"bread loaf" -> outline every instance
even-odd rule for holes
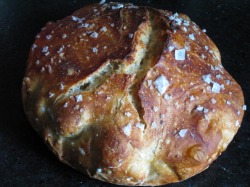
[[[191,177],[205,170],[227,147],[240,127],[245,108],[242,90],[236,82],[222,66],[220,54],[216,46],[206,34],[193,22],[185,15],[147,7],[140,7],[130,4],[109,3],[90,5],[79,10],[64,19],[54,22],[49,22],[36,37],[28,59],[27,68],[23,82],[22,93],[24,108],[30,123],[45,141],[48,146],[61,161],[93,178],[120,185],[161,185],[181,181]]]

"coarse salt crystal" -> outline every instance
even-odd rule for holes
[[[244,104],[242,108],[245,112],[247,110],[247,106],[245,105]]]
[[[122,4],[118,4],[114,6],[112,6],[112,10],[123,8],[125,6]]]
[[[123,131],[126,136],[130,136],[131,132],[131,128],[132,128],[130,123],[129,123],[121,129],[123,130]]]
[[[48,40],[50,40],[52,37],[52,35],[47,35],[46,38]]]
[[[156,112],[160,109],[159,108],[154,106],[153,109],[154,112]]]
[[[67,36],[67,34],[63,34],[62,37],[64,40]]]
[[[44,53],[48,52],[48,46],[44,46],[42,50],[43,54]]]
[[[205,107],[203,111],[205,112],[203,113],[208,113],[210,111],[206,108]]]
[[[209,50],[209,53],[212,54],[213,54],[213,50]]]
[[[215,82],[214,83],[213,81],[212,92],[219,93],[220,93],[220,89],[221,87],[219,86],[221,85]]]
[[[173,51],[174,47],[173,46],[169,46],[168,49],[170,52]]]
[[[136,123],[135,126],[136,127],[140,129],[142,132],[145,128],[145,124],[140,123]]]
[[[160,94],[162,94],[166,91],[170,84],[168,80],[167,80],[165,76],[161,75],[154,81],[154,85]]]
[[[59,54],[63,51],[64,47],[63,45],[62,48],[61,46],[57,52]]]
[[[106,1],[107,0],[102,0],[98,3],[100,4],[104,4]]]
[[[190,24],[191,23],[187,20],[184,20],[183,23],[184,26],[189,26]]]
[[[201,55],[202,59],[205,59],[205,55],[203,54]]]
[[[157,124],[154,120],[151,125],[153,127],[151,128],[156,128],[157,126]]]
[[[105,32],[107,31],[107,28],[105,26],[101,28],[100,31]]]
[[[235,124],[235,125],[237,128],[240,124],[238,120],[237,120]]]
[[[211,82],[211,75],[209,74],[205,75],[203,75],[202,78],[206,83],[210,84]]]
[[[128,117],[132,116],[131,115],[131,113],[129,112],[125,112],[124,115]]]
[[[129,34],[129,38],[133,38],[133,34]]]
[[[189,99],[190,97],[190,101],[191,101],[195,100],[194,96],[190,96]]]
[[[201,30],[205,33],[206,33],[206,29]]]
[[[226,80],[226,84],[229,85],[231,84],[231,81],[230,80]]]
[[[185,32],[187,32],[187,28],[185,27],[184,27],[181,29]]]
[[[98,53],[98,49],[95,47],[93,48],[92,49],[93,53]]]
[[[192,40],[195,40],[194,34],[189,34],[189,38]]]
[[[208,46],[205,46],[205,49],[208,50]]]
[[[221,79],[222,76],[219,74],[217,74],[216,77],[217,79]]]
[[[217,101],[213,98],[212,97],[211,101],[214,105]]]
[[[82,95],[76,95],[75,98],[76,98],[76,102],[81,102],[83,100]]]
[[[35,63],[37,64],[35,65],[39,65],[40,63],[40,61],[38,59]]]
[[[237,115],[240,116],[240,111],[237,111]]]
[[[97,173],[101,173],[102,171],[101,167],[100,169],[99,167],[96,171]]]
[[[203,107],[199,105],[198,105],[196,109],[196,110],[201,111],[203,111],[204,107]]]
[[[176,24],[180,26],[182,22],[183,21],[179,18],[175,18],[174,20],[176,23]]]
[[[183,129],[181,130],[180,130],[178,134],[179,134],[179,136],[183,138],[183,136],[184,138],[187,132],[187,129]]]
[[[49,98],[53,97],[55,94],[51,92],[49,92]]]
[[[229,107],[231,104],[231,102],[230,101],[226,101],[226,103]]]
[[[95,38],[99,37],[98,36],[98,33],[97,32],[93,32],[90,36],[90,37]]]
[[[84,150],[81,148],[79,148],[80,153],[83,155],[85,155],[86,154]]]
[[[185,60],[185,49],[178,49],[180,50],[175,50],[175,59],[178,60]]]
[[[165,100],[170,100],[172,98],[171,95],[167,94],[165,94],[164,97]]]

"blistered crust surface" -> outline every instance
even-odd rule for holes
[[[240,126],[244,111],[243,95],[240,87],[222,66],[219,52],[216,46],[200,28],[185,15],[127,4],[110,3],[90,5],[79,10],[72,15],[56,22],[49,22],[37,36],[31,49],[28,61],[26,74],[23,80],[23,101],[25,111],[32,125],[44,139],[49,147],[58,157],[61,161],[94,178],[117,184],[132,185],[159,185],[176,182],[186,179],[206,169],[229,144]]]

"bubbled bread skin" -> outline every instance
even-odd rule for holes
[[[216,46],[200,28],[185,15],[172,13],[168,11],[155,9],[147,7],[139,7],[129,4],[108,3],[110,4],[96,4],[85,7],[77,11],[72,15],[58,21],[48,23],[37,36],[34,44],[31,49],[23,82],[22,94],[25,112],[32,126],[41,136],[49,147],[61,161],[94,178],[112,183],[123,185],[159,185],[182,181],[206,169],[227,147],[240,127],[244,112],[242,108],[244,104],[242,89],[222,66],[220,54]],[[178,60],[178,52],[181,48],[185,50],[184,60]]]

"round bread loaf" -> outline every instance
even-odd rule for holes
[[[72,15],[58,21],[48,23],[37,36],[29,56],[26,73],[23,82],[22,94],[25,111],[32,126],[41,136],[48,146],[61,161],[82,172],[96,179],[122,185],[159,185],[181,181],[205,170],[227,147],[240,127],[245,108],[242,90],[236,82],[222,66],[220,54],[216,46],[202,30],[185,15],[146,7],[140,7],[129,4],[111,3],[107,4],[96,4],[85,7],[77,11]]]

